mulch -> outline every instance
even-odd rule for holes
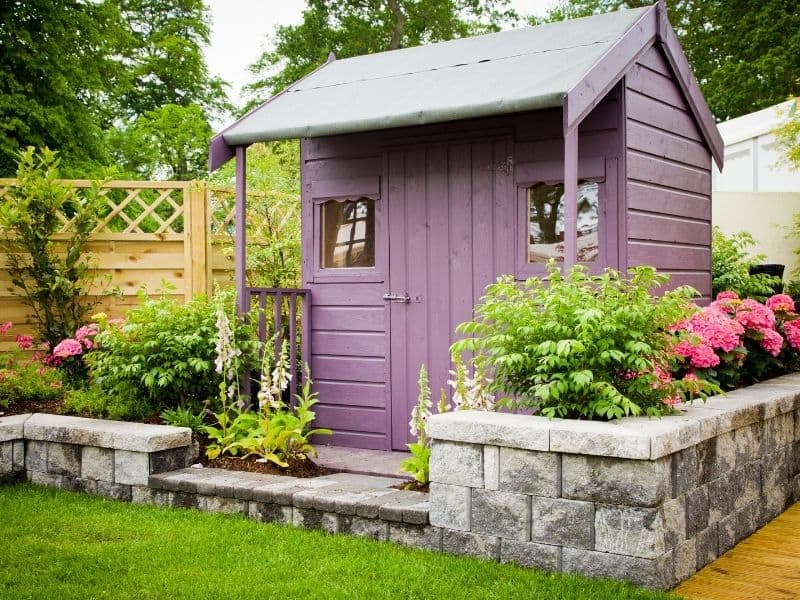
[[[34,400],[16,400],[6,409],[0,409],[0,416],[8,416],[31,413],[38,413],[63,414],[63,400],[38,401]]]

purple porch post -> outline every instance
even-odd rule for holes
[[[235,253],[234,258],[236,291],[237,297],[237,312],[243,316],[247,311],[248,303],[246,284],[246,204],[247,200],[246,187],[246,146],[240,145],[235,148],[236,169],[235,180]]]
[[[565,134],[564,143],[564,260],[565,270],[571,268],[577,261],[577,187],[578,157],[578,131],[576,127]]]

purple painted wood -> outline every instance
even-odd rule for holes
[[[209,171],[213,172],[230,160],[235,157],[235,148],[228,145],[224,140],[221,133],[213,137],[209,144],[209,154],[208,161]]]
[[[245,314],[249,300],[246,291],[246,210],[247,197],[246,174],[246,146],[236,146],[236,155],[235,196],[235,247],[234,254],[235,280],[238,310],[240,315]]]
[[[364,406],[385,409],[385,384],[370,382],[350,382],[344,381],[315,379],[314,384],[315,389],[319,394],[320,398],[324,398],[326,403],[330,405],[357,406]]]
[[[707,170],[710,169],[710,156],[708,150],[704,144],[673,135],[669,132],[641,123],[631,121],[627,128],[627,142],[628,148],[666,159],[680,162]]]
[[[355,331],[378,332],[383,333],[385,329],[385,307],[323,306],[316,306],[311,307],[316,330],[341,331]]]
[[[578,178],[578,130],[573,130],[566,133],[564,140],[564,232],[564,268],[568,269],[577,263],[577,200],[578,192],[577,188]]]
[[[638,122],[648,124],[658,129],[702,143],[703,137],[691,115],[681,108],[671,107],[657,99],[650,97],[628,88],[626,97],[627,117]]]
[[[646,211],[656,214],[664,214],[680,216],[689,216],[710,222],[711,216],[711,205],[710,198],[706,195],[701,195],[667,188],[639,181],[629,180],[627,193],[629,208],[639,210]]]
[[[637,180],[670,188],[701,194],[705,193],[710,187],[711,177],[709,170],[695,167],[675,161],[668,160],[631,150],[626,157],[629,173],[637,173]]]

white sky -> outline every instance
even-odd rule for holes
[[[210,71],[230,83],[229,95],[234,102],[239,104],[239,93],[243,85],[251,81],[247,67],[254,62],[267,47],[269,38],[276,25],[300,23],[305,0],[206,0],[211,12],[212,26],[211,45],[205,52]],[[549,7],[555,4],[557,0],[512,0],[512,5],[521,15],[542,14]]]

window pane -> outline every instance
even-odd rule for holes
[[[564,187],[562,183],[556,184],[537,184],[528,189],[528,227],[529,231],[528,256],[528,263],[543,263],[552,258],[559,262],[564,260]],[[578,185],[577,230],[578,260],[582,262],[590,262],[598,259],[598,199],[599,183],[580,181]]]
[[[365,198],[354,201],[339,202],[332,200],[321,205],[322,222],[321,247],[321,262],[323,268],[354,268],[375,266],[374,239],[374,200]]]

